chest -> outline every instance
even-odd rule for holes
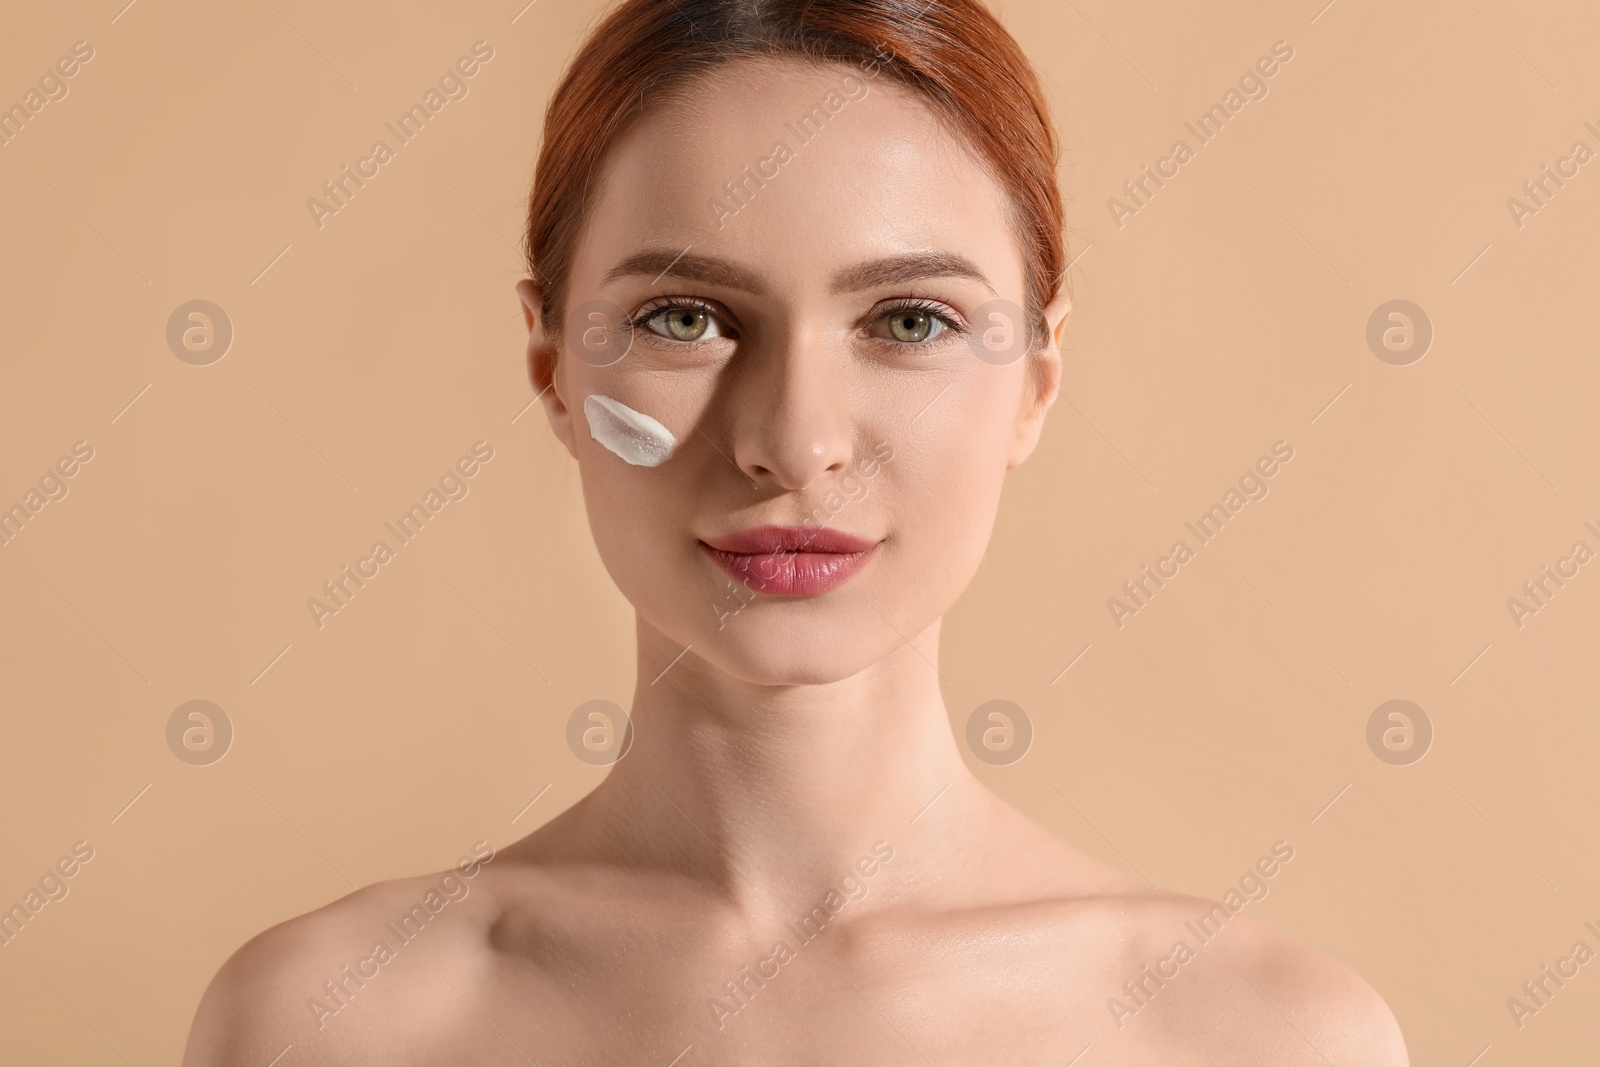
[[[534,954],[502,954],[480,986],[481,997],[501,1011],[539,1019],[540,1045],[564,1063],[649,1062],[685,1067],[696,1064],[789,1064],[1068,1063],[1088,1046],[1104,1049],[1095,1064],[1132,1063],[1154,1051],[1161,1028],[1153,1019],[1139,1034],[1119,1033],[1106,1002],[1119,986],[1110,953],[1068,952],[1058,940],[1032,930],[1001,929],[924,932],[783,926],[752,936],[726,937],[704,930],[632,929],[625,924],[600,939],[544,935]]]

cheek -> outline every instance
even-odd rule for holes
[[[995,460],[992,448],[977,447],[970,439],[912,443],[898,451],[887,473],[892,474],[891,525],[900,545],[903,566],[896,569],[896,578],[921,583],[926,593],[953,602],[976,571],[988,543],[1002,487],[1004,459]]]
[[[688,528],[684,504],[690,497],[687,483],[693,480],[686,468],[696,461],[696,448],[684,449],[680,438],[672,449],[670,458],[652,465],[628,462],[619,452],[638,451],[642,446],[613,430],[601,429],[601,436],[613,434],[615,449],[591,437],[586,421],[580,425],[579,471],[592,534],[604,556],[623,553],[630,557],[658,557],[674,534]]]
[[[903,419],[891,438],[896,448],[896,464],[904,457],[907,467],[943,473],[930,488],[935,507],[988,504],[997,495],[1004,479],[1009,448],[1015,436],[1023,370],[1020,364],[1008,367],[987,367],[961,375],[932,405],[911,421]]]
[[[644,617],[666,633],[677,634],[690,614],[686,609],[690,601],[706,597],[690,586],[692,570],[698,563],[691,531],[694,517],[688,506],[694,495],[683,479],[682,453],[659,467],[630,466],[591,440],[589,452],[579,461],[584,505],[595,549],[616,590]]]
[[[584,420],[591,439],[628,465],[649,468],[657,467],[670,460],[678,446],[678,438],[661,420],[626,403],[601,393],[593,393],[584,398],[583,406]]]
[[[896,574],[925,582],[927,593],[953,602],[976,571],[988,543],[1004,482],[1006,454],[1014,423],[1002,413],[1010,410],[1006,397],[955,386],[939,400],[952,402],[941,418],[934,418],[937,405],[896,436],[894,458],[879,474],[890,506],[889,519],[899,540],[906,566]]]
[[[694,552],[694,503],[718,472],[705,468],[708,461],[726,462],[697,443],[692,396],[670,397],[648,382],[596,375],[576,384],[573,425],[583,496],[591,533],[605,568],[622,594],[648,617],[659,617],[681,598],[691,568],[700,563]]]
[[[613,365],[603,367],[585,366],[575,359],[567,360],[563,394],[570,416],[573,437],[587,486],[592,477],[598,489],[613,483],[637,485],[646,490],[671,474],[674,458],[692,433],[699,406],[698,393],[706,391],[693,375],[662,374],[642,369],[632,352]]]

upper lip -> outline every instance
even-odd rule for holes
[[[878,542],[829,527],[765,525],[714,537],[701,538],[704,543],[715,549],[736,554],[770,554],[784,552],[805,552],[847,554],[870,550]]]

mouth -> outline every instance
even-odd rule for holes
[[[815,595],[837,588],[855,576],[872,559],[881,543],[825,527],[767,525],[699,541],[702,550],[731,578],[755,592],[771,595]]]

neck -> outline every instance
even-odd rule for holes
[[[984,792],[960,758],[937,684],[938,623],[850,678],[818,684],[762,684],[735,677],[680,646],[640,618],[638,679],[631,715],[634,731],[633,745],[589,800],[595,818],[625,827],[623,845],[631,861],[659,864],[720,884],[734,900],[755,907],[784,904],[816,882],[835,880],[878,840],[900,850],[916,839],[919,851],[963,836],[951,812]],[[931,801],[942,817],[926,817]]]

